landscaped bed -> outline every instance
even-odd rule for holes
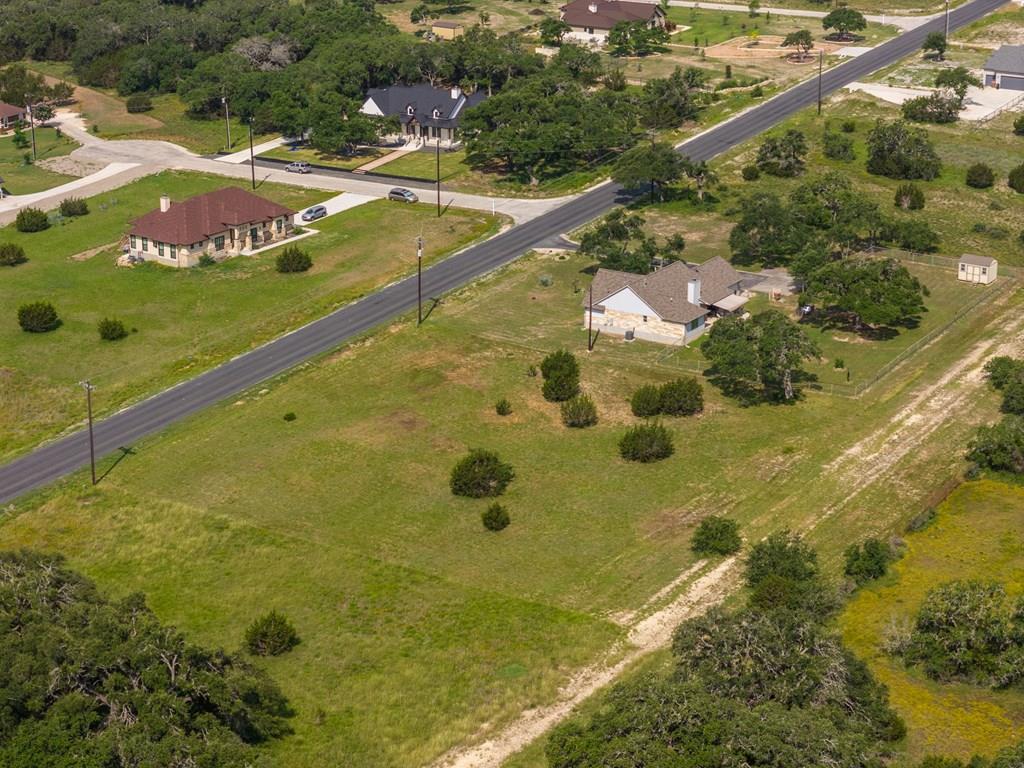
[[[34,234],[16,233],[13,226],[0,230],[0,241],[23,244],[30,261],[14,268],[4,267],[0,284],[0,371],[0,455],[9,455],[32,445],[79,420],[79,399],[74,383],[88,377],[98,386],[95,402],[101,411],[111,411],[128,400],[197,373],[215,363],[329,311],[415,268],[415,236],[424,235],[428,263],[494,229],[492,217],[453,209],[440,221],[427,206],[400,206],[380,200],[314,223],[319,233],[297,243],[313,257],[313,269],[302,275],[279,275],[273,266],[279,249],[233,258],[219,265],[178,270],[149,263],[129,269],[114,266],[128,222],[155,207],[162,192],[177,200],[233,183],[218,177],[166,172],[89,200],[90,213]],[[14,313],[20,304],[41,300],[53,302],[64,325],[44,335],[21,332]],[[299,210],[334,193],[265,184],[257,193]],[[96,324],[105,317],[116,317],[139,332],[117,342],[100,341]]]

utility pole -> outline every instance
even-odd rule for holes
[[[250,152],[251,178],[253,192],[256,189],[255,166],[253,140],[253,118],[250,116],[248,123],[249,144]]]
[[[91,393],[94,387],[88,379],[79,383],[85,389],[87,397],[88,431],[89,435],[89,445],[92,485],[97,485],[94,439],[93,426],[93,418],[91,400]]]
[[[822,89],[823,67],[824,50],[819,50],[819,67],[818,88],[817,109],[817,113],[820,117],[822,110]]]
[[[417,238],[417,282],[418,326],[422,324],[423,320],[422,311],[422,262],[423,240],[422,235]]]
[[[438,135],[436,142],[436,186],[437,208],[437,216],[440,217],[442,215],[441,210],[441,191],[440,168],[440,139]]]
[[[222,96],[221,101],[224,107],[226,138],[226,149],[229,153],[232,146],[230,128],[230,120],[228,100],[227,100],[226,96]]]
[[[945,25],[944,34],[947,45],[948,45],[949,36],[950,20],[950,9],[949,0],[946,0],[945,5]]]
[[[37,158],[37,154],[36,139],[34,123],[34,116],[30,102],[30,98],[27,93],[25,96],[25,104],[29,117],[31,137],[32,147],[32,154],[33,162],[35,162]]]

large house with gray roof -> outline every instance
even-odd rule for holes
[[[466,109],[479,103],[486,98],[486,94],[479,92],[467,94],[458,87],[436,87],[426,83],[414,85],[396,85],[385,88],[370,89],[360,111],[366,115],[397,118],[402,136],[405,140],[434,145],[438,143],[443,147],[450,147],[458,143],[457,133],[460,120]]]
[[[984,85],[994,87],[1020,91],[1024,91],[1024,45],[1003,45],[990,56],[984,66]]]
[[[684,344],[694,340],[705,331],[711,318],[740,312],[748,299],[742,291],[742,277],[726,260],[716,257],[703,264],[691,265],[676,261],[647,275],[600,269],[596,273],[589,293],[584,299],[584,324],[608,333],[666,344]]]

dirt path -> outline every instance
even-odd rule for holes
[[[556,701],[550,705],[524,711],[515,721],[489,740],[475,746],[451,751],[434,764],[436,768],[498,768],[505,760],[531,743],[570,715],[574,708],[594,693],[612,682],[632,664],[644,656],[669,644],[673,630],[684,620],[704,612],[709,607],[721,601],[733,587],[739,572],[737,558],[729,558],[699,578],[680,596],[666,607],[635,623],[629,631],[627,651],[613,664],[598,663],[583,669],[562,688]]]
[[[803,529],[808,532],[840,511],[866,488],[891,476],[900,462],[950,419],[960,418],[963,408],[985,384],[982,368],[989,356],[1020,353],[1024,348],[1024,315],[1005,312],[1005,307],[1016,288],[999,295],[994,306],[1003,310],[992,322],[999,332],[996,338],[978,342],[937,380],[917,389],[904,407],[886,425],[856,443],[823,468],[825,473],[837,477],[846,491],[841,499],[824,510]],[[474,746],[454,749],[435,762],[431,768],[499,768],[508,759],[568,717],[576,706],[621,675],[629,666],[646,655],[669,644],[675,627],[724,599],[737,584],[740,576],[740,560],[731,557],[700,577],[674,601],[653,613],[643,610],[620,617],[619,622],[636,615],[647,616],[632,623],[623,655],[613,663],[599,662],[578,672],[561,690],[555,703],[522,712],[514,722],[486,741]],[[687,570],[647,601],[650,609],[706,566],[703,561]],[[609,657],[624,650],[615,647]]]

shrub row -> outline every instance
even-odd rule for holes
[[[652,385],[643,385],[636,390],[631,399],[631,409],[634,415],[640,417],[648,417],[660,415],[680,416],[693,415],[703,410],[703,391],[699,382],[694,377],[683,377],[663,384],[659,387]]]

